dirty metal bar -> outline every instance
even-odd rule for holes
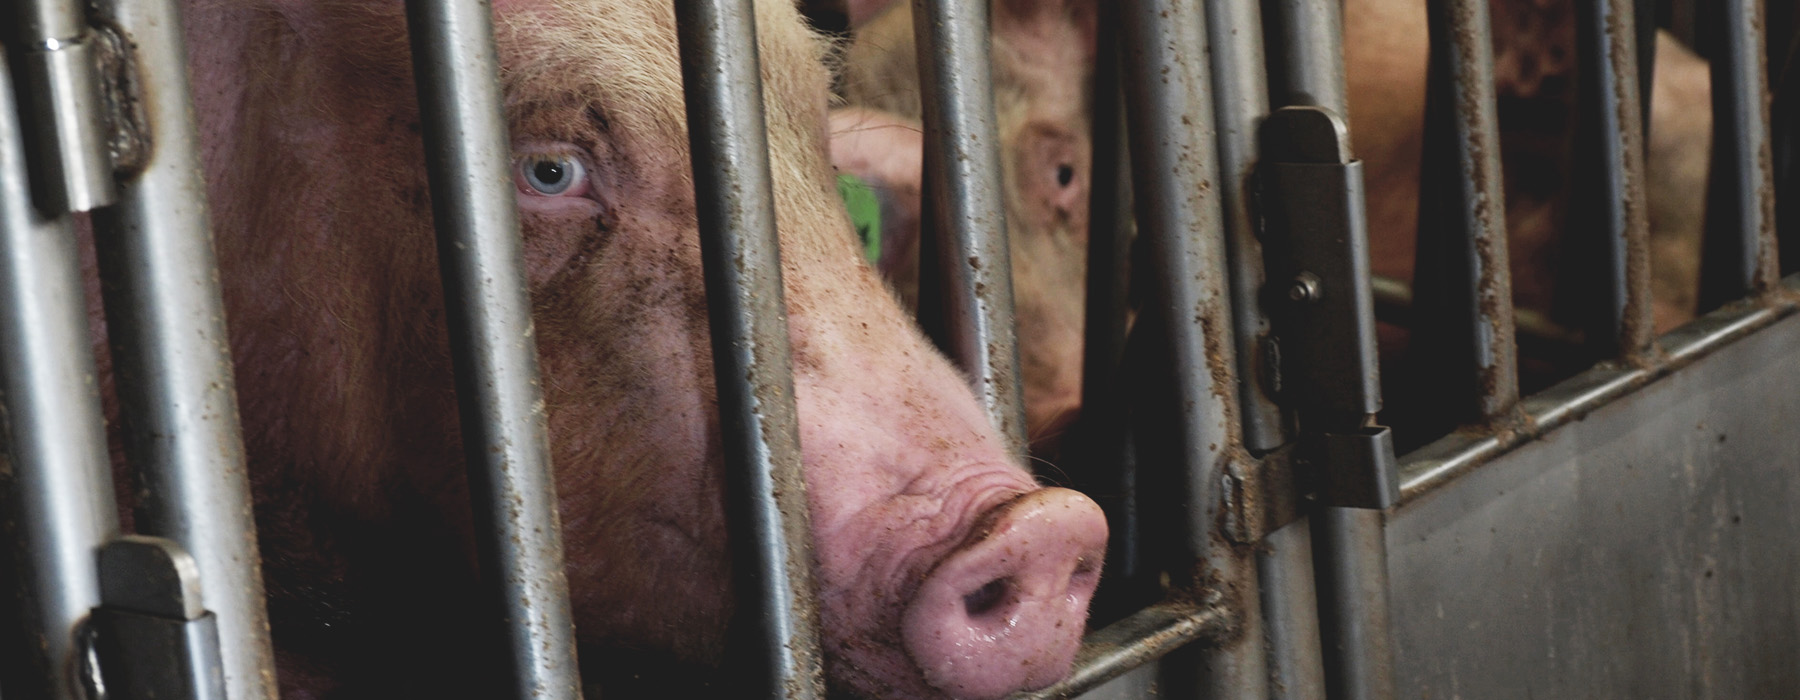
[[[1417,248],[1411,329],[1417,350],[1409,354],[1415,374],[1407,384],[1418,392],[1405,398],[1411,405],[1429,405],[1435,419],[1419,429],[1443,433],[1461,423],[1487,423],[1508,417],[1519,399],[1517,358],[1501,163],[1488,0],[1450,0],[1427,4],[1431,46]]]
[[[444,289],[477,538],[477,553],[494,611],[503,615],[514,698],[580,698],[568,587],[531,318],[515,195],[509,185],[510,149],[498,80],[498,64],[488,4],[477,0],[408,0],[406,5]]]
[[[697,0],[676,3],[693,167],[727,477],[728,510],[732,532],[743,534],[735,554],[741,608],[739,634],[758,633],[757,687],[746,696],[793,700],[824,697],[806,484],[803,477],[764,114],[762,83],[751,0]]]
[[[1318,700],[1326,697],[1320,625],[1318,612],[1310,518],[1302,518],[1267,534],[1258,553],[1258,567],[1261,584],[1265,634],[1269,648],[1270,683],[1271,700]]]
[[[0,527],[16,537],[0,552],[7,606],[19,606],[0,617],[18,623],[0,646],[0,680],[10,697],[73,700],[86,697],[70,670],[77,664],[77,629],[100,602],[96,555],[99,547],[118,532],[118,524],[76,239],[69,216],[44,217],[32,204],[24,152],[26,137],[20,127],[6,57],[0,53],[0,266],[0,396],[5,398],[0,435],[5,441],[5,464],[0,470]]]
[[[1711,59],[1714,134],[1699,306],[1704,310],[1743,296],[1768,291],[1779,281],[1775,248],[1775,199],[1772,158],[1769,86],[1765,48],[1763,0],[1716,0],[1707,8],[1718,15],[1712,21],[1722,42]]]
[[[1581,68],[1578,102],[1577,154],[1573,170],[1574,194],[1564,266],[1558,281],[1558,300],[1579,305],[1570,315],[1583,327],[1591,359],[1640,357],[1651,348],[1653,330],[1648,247],[1648,222],[1643,180],[1645,156],[1637,75],[1636,31],[1632,0],[1600,0],[1576,4],[1578,61]]]
[[[1014,694],[1009,700],[1060,700],[1080,695],[1189,643],[1221,635],[1230,621],[1230,613],[1216,607],[1164,602],[1153,605],[1087,636],[1075,659],[1074,670],[1068,678],[1044,689]]]
[[[912,0],[917,53],[933,59],[919,61],[922,117],[925,136],[922,266],[936,270],[935,283],[921,282],[921,317],[933,338],[972,380],[976,394],[1013,454],[1024,455],[1027,438],[1018,359],[1010,251],[1008,245],[988,46],[989,9],[987,0]]]
[[[1772,141],[1777,208],[1778,248],[1782,271],[1789,274],[1800,267],[1800,37],[1791,42],[1780,72],[1780,78],[1771,109],[1773,130]]]
[[[1325,107],[1348,121],[1348,103],[1342,44],[1342,2],[1338,0],[1271,0],[1263,3],[1269,9],[1264,18],[1271,47],[1278,49],[1269,51],[1270,79],[1269,101],[1274,107],[1300,105]]]
[[[1266,698],[1268,679],[1256,592],[1256,569],[1249,548],[1230,544],[1220,526],[1243,516],[1241,496],[1249,457],[1243,449],[1237,415],[1238,399],[1221,210],[1214,188],[1218,169],[1204,7],[1199,0],[1132,0],[1123,4],[1124,73],[1138,224],[1149,245],[1153,299],[1144,316],[1166,334],[1173,375],[1172,453],[1166,467],[1180,470],[1177,484],[1185,491],[1180,515],[1185,549],[1179,553],[1198,580],[1178,582],[1185,587],[1210,583],[1233,614],[1237,635],[1203,651],[1192,668],[1201,698]]]
[[[135,50],[136,74],[149,83],[136,97],[152,129],[147,167],[122,182],[119,205],[94,212],[96,236],[127,451],[144,487],[136,519],[137,532],[170,538],[195,559],[207,609],[217,617],[227,691],[234,700],[262,700],[276,697],[274,665],[228,343],[208,215],[179,12],[171,0],[105,3],[110,20],[129,35]]]
[[[77,0],[24,0],[11,9],[20,25],[18,56],[23,59],[21,101],[29,110],[21,115],[32,134],[30,155],[36,204],[45,211],[55,213],[86,211],[113,203],[117,199],[103,111],[95,43],[84,18],[85,4]]]
[[[1260,302],[1264,280],[1263,247],[1259,240],[1253,203],[1258,155],[1257,127],[1269,111],[1268,84],[1263,46],[1261,7],[1256,0],[1206,0],[1213,63],[1212,83],[1216,107],[1220,177],[1219,184],[1230,269],[1230,285],[1245,447],[1257,455],[1287,443],[1289,427],[1273,393],[1271,353],[1270,321]]]

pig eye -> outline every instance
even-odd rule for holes
[[[1075,174],[1074,169],[1071,165],[1063,164],[1057,168],[1057,181],[1060,187],[1067,187],[1073,182]]]
[[[525,194],[549,197],[571,197],[585,194],[587,187],[587,170],[581,159],[572,153],[536,153],[519,155],[515,160],[515,180],[520,191]]]

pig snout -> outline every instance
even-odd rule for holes
[[[1056,681],[1068,672],[1084,630],[1088,604],[1098,582],[1108,529],[1100,507],[1080,493],[1062,488],[1047,488],[1023,494],[990,510],[964,543],[941,560],[918,589],[903,616],[901,634],[906,649],[931,685],[957,698],[997,698],[1019,689],[1036,689]]]

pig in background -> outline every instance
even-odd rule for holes
[[[476,589],[468,498],[404,18],[399,1],[193,1],[183,10],[282,692],[287,699],[493,696],[495,638]],[[513,0],[495,4],[496,29],[574,613],[591,679],[627,681],[652,669],[710,669],[722,658],[736,609],[722,500],[720,443],[672,5],[662,0]],[[960,376],[916,331],[851,243],[826,156],[826,43],[804,26],[789,0],[757,2],[775,194],[830,685],[838,692],[869,698],[991,698],[1053,682],[1069,669],[1102,560],[1107,527],[1096,505],[1074,491],[1041,488],[1006,452]]]
[[[992,0],[993,75],[1028,422],[1034,449],[1053,456],[1056,437],[1079,411],[1090,151],[1089,125],[1095,13],[1093,0]],[[1518,307],[1548,313],[1554,304],[1557,233],[1567,209],[1574,117],[1574,24],[1571,0],[1496,0],[1492,5],[1513,288]],[[1344,7],[1345,57],[1354,151],[1364,164],[1373,270],[1377,274],[1409,281],[1414,263],[1429,46],[1424,0],[1347,0]],[[893,201],[884,254],[877,265],[909,307],[916,303],[919,170],[918,82],[909,3],[887,0],[844,0],[841,11],[852,27],[839,78],[845,105],[832,114],[833,164],[887,189]],[[1662,32],[1656,66],[1647,168],[1657,329],[1665,331],[1695,315],[1700,242],[1711,127],[1708,64]],[[1404,334],[1384,333],[1384,340],[1404,344]]]

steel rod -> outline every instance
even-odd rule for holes
[[[1014,302],[989,56],[989,9],[987,0],[912,0],[916,44],[919,55],[932,59],[919,61],[922,117],[925,138],[922,266],[935,266],[936,276],[921,282],[921,317],[936,343],[970,376],[978,397],[1014,455],[1024,455],[1026,436],[1014,314]]]
[[[165,536],[180,545],[197,563],[204,607],[216,615],[227,695],[235,700],[262,700],[277,697],[272,648],[225,321],[208,215],[179,11],[171,0],[106,3],[111,22],[129,35],[144,88],[139,96],[155,146],[145,167],[121,183],[119,205],[95,212],[96,245],[102,270],[115,380],[129,461],[138,468],[142,490],[135,523],[138,533]]]
[[[1711,21],[1722,41],[1711,61],[1714,126],[1711,177],[1709,184],[1700,299],[1701,309],[1709,309],[1743,296],[1770,291],[1778,281],[1778,262],[1775,252],[1776,205],[1772,156],[1769,87],[1765,43],[1764,0],[1718,0],[1707,7],[1718,15]]]
[[[1406,397],[1410,404],[1429,407],[1438,420],[1422,429],[1443,433],[1463,422],[1490,422],[1510,415],[1519,398],[1515,328],[1506,225],[1488,0],[1450,0],[1427,4],[1431,47],[1423,171],[1421,185],[1412,333],[1416,396]]]
[[[1342,32],[1342,2],[1323,0],[1269,0],[1263,3],[1267,10],[1263,17],[1270,45],[1282,50],[1269,52],[1270,95],[1268,100],[1274,107],[1304,105],[1325,107],[1348,121],[1348,97],[1343,59]]]
[[[727,478],[728,513],[735,538],[740,601],[759,636],[758,687],[749,689],[752,696],[789,700],[824,697],[812,561],[809,512],[802,469],[771,176],[768,159],[761,75],[751,0],[696,0],[676,4],[702,250]]]
[[[580,698],[569,596],[526,279],[524,273],[516,197],[509,185],[510,153],[489,4],[478,0],[409,0],[406,4],[453,358],[477,538],[476,547],[490,605],[504,618],[513,695],[518,698]]]
[[[1203,698],[1264,698],[1268,690],[1254,563],[1249,548],[1230,545],[1219,528],[1229,514],[1231,494],[1243,486],[1239,469],[1248,462],[1237,417],[1238,393],[1222,215],[1216,188],[1219,170],[1204,8],[1200,0],[1133,0],[1122,4],[1125,88],[1138,225],[1147,242],[1154,293],[1144,315],[1167,335],[1173,378],[1172,462],[1164,468],[1179,470],[1183,558],[1197,580],[1179,584],[1210,587],[1235,616],[1237,635],[1201,652],[1192,670]]]
[[[17,40],[15,55],[22,61],[18,77],[23,82],[17,98],[26,110],[21,115],[32,136],[28,144],[34,200],[43,211],[55,213],[86,211],[113,203],[117,196],[108,149],[95,44],[85,16],[86,4],[78,0],[22,0],[7,7],[20,33],[6,38]]]
[[[20,606],[4,616],[20,626],[8,631],[0,655],[0,683],[15,697],[73,700],[86,697],[72,673],[78,656],[77,631],[100,601],[96,556],[99,546],[117,534],[118,522],[76,237],[69,216],[44,217],[33,206],[24,152],[25,143],[5,55],[0,55],[0,246],[0,397],[4,397],[3,431],[7,460],[0,474],[0,527],[16,537],[3,551],[8,604]]]
[[[1636,29],[1632,0],[1599,0],[1576,4],[1578,61],[1581,69],[1578,102],[1577,154],[1573,176],[1575,204],[1567,230],[1571,232],[1558,289],[1558,304],[1573,304],[1593,359],[1642,357],[1653,341],[1648,242],[1648,218],[1643,179],[1645,157],[1637,75]]]

